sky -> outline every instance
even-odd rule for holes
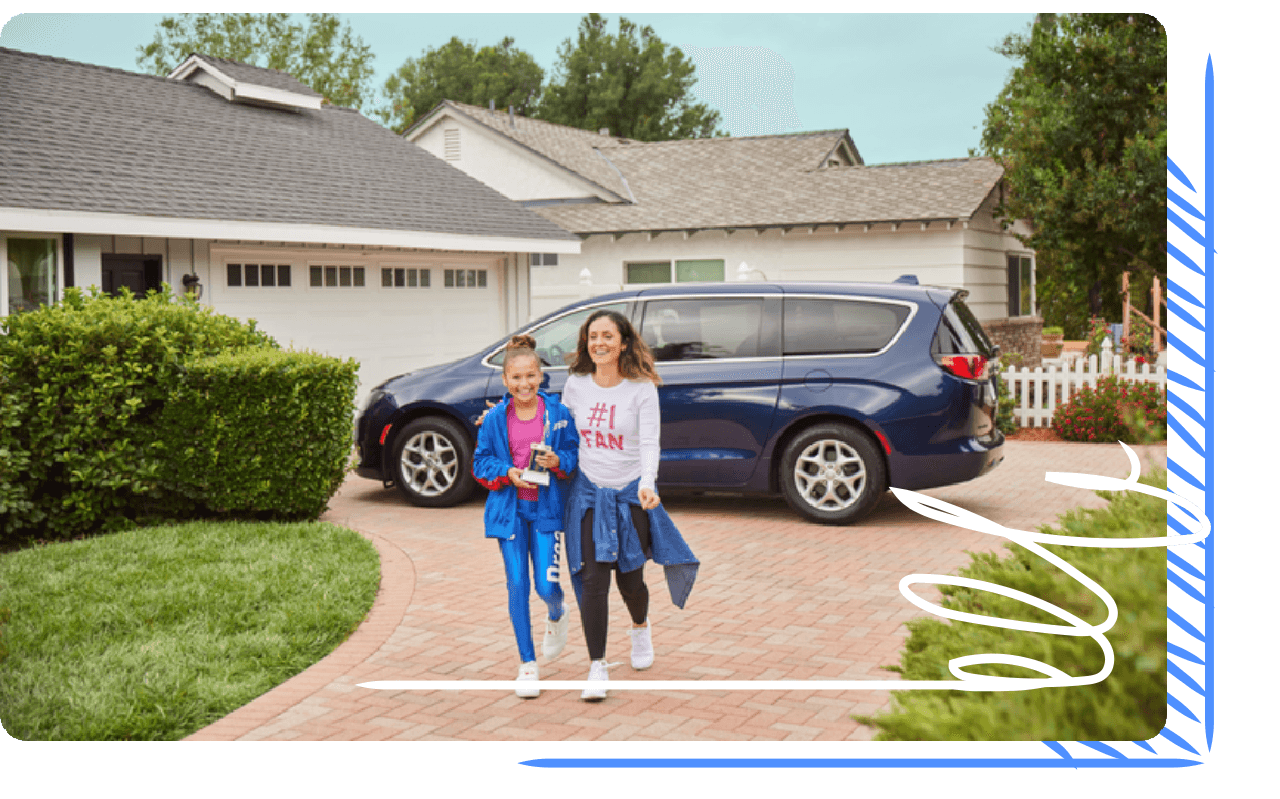
[[[992,50],[1007,34],[1026,31],[1035,14],[814,14],[626,13],[628,20],[652,27],[661,41],[680,48],[696,65],[695,96],[722,113],[721,127],[735,137],[847,128],[867,164],[963,157],[979,146],[985,106],[997,96],[1015,64]],[[513,36],[517,47],[530,53],[550,77],[557,62],[557,46],[575,36],[581,13],[515,14],[387,14],[340,14],[375,55],[375,103],[382,103],[381,84],[398,66],[455,36],[480,46],[497,44],[504,36]],[[137,47],[151,41],[162,14],[23,13],[8,20],[0,33],[0,46],[137,72]],[[617,14],[609,14],[610,32],[617,32]]]

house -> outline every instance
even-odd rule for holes
[[[360,360],[364,388],[403,371],[469,354],[528,320],[530,312],[529,254],[577,255],[578,237],[349,109],[334,107],[288,74],[196,53],[167,77],[144,75],[0,48],[0,257],[6,265],[6,279],[0,282],[0,315],[55,301],[67,287],[97,285],[105,290],[190,289],[218,312],[256,321],[282,344]]]
[[[1039,324],[1034,305],[1034,255],[1012,233],[1027,232],[1023,222],[1006,223],[993,213],[1004,188],[1002,168],[988,157],[866,166],[847,130],[750,137],[643,142],[521,117],[515,114],[446,100],[403,133],[403,137],[584,239],[579,254],[532,254],[535,314],[587,293],[646,283],[741,279],[890,281],[911,273],[922,283],[966,288],[970,307],[1006,350],[1023,338],[1029,359],[1039,362]]]

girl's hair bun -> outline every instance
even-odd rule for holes
[[[507,346],[508,349],[525,349],[536,350],[536,341],[534,337],[526,334],[519,334],[512,337]]]

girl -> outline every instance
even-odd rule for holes
[[[558,400],[539,391],[543,376],[534,338],[520,334],[509,341],[503,368],[503,381],[510,395],[487,413],[480,427],[473,463],[473,476],[490,491],[485,508],[485,536],[498,539],[506,574],[509,612],[522,663],[516,680],[532,683],[515,689],[518,697],[537,698],[539,673],[532,639],[529,605],[529,564],[532,559],[535,589],[548,606],[548,622],[543,644],[543,659],[555,658],[565,647],[568,622],[558,578],[559,540],[557,531],[561,529],[565,480],[575,470],[578,454],[578,433],[568,410]],[[525,469],[535,464],[550,473],[545,486],[525,480]],[[540,443],[551,448],[530,458]]]
[[[648,669],[655,660],[648,620],[649,598],[642,571],[648,558],[664,565],[672,602],[683,608],[699,565],[661,505],[655,487],[659,461],[660,410],[656,386],[660,382],[649,350],[624,315],[602,309],[590,315],[580,330],[578,346],[561,398],[578,422],[580,439],[579,472],[572,483],[564,522],[569,566],[592,664],[582,698],[589,701],[605,699],[608,663],[604,660],[607,638],[609,589],[612,571],[618,571],[618,587],[631,618],[632,668]]]

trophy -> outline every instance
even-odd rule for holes
[[[550,482],[550,473],[543,467],[537,464],[536,459],[539,454],[550,454],[554,449],[545,443],[550,431],[550,422],[549,417],[544,426],[542,441],[530,444],[531,452],[529,466],[521,473],[521,479],[529,483],[546,487]]]

